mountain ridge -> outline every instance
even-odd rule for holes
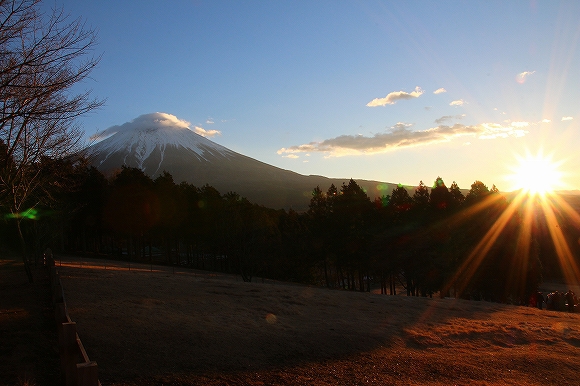
[[[160,113],[144,114],[131,122],[109,128],[99,135],[106,138],[88,147],[92,165],[107,175],[123,166],[137,167],[153,179],[165,171],[171,174],[177,183],[184,181],[199,187],[209,184],[222,193],[234,191],[254,203],[275,209],[293,209],[297,211],[306,211],[313,191],[317,186],[324,192],[333,184],[339,189],[343,183],[347,183],[351,178],[332,178],[316,175],[303,175],[286,169],[282,169],[228,149],[192,131],[187,123],[170,114]],[[365,190],[371,199],[390,193],[398,185],[379,181],[356,179],[357,183]]]

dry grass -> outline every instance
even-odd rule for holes
[[[374,384],[489,385],[494,384],[577,385],[580,362],[580,315],[495,304],[448,299],[413,298],[341,291],[277,283],[244,283],[230,276],[212,276],[205,274],[112,270],[85,266],[60,267],[71,318],[77,322],[78,331],[92,360],[98,361],[100,378],[104,385],[176,385],[180,384],[239,385],[347,385]]]
[[[47,270],[41,268],[33,269],[34,283],[29,283],[22,263],[3,256],[0,260],[0,385],[47,386],[60,384],[60,372],[56,331],[54,320],[54,314],[50,297],[50,288]]]

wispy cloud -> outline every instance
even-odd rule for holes
[[[344,135],[322,141],[279,149],[277,154],[292,154],[306,152],[321,152],[326,153],[327,157],[335,157],[349,155],[371,154],[382,153],[403,148],[421,146],[451,141],[456,138],[467,136],[475,137],[481,139],[489,139],[513,137],[523,137],[528,131],[509,125],[508,126],[496,123],[484,123],[477,125],[469,125],[455,124],[451,126],[443,125],[420,131],[409,130],[409,124],[401,122],[391,128],[389,132],[376,134],[372,136],[354,135]]]
[[[208,118],[206,121],[206,124],[213,124],[215,123],[213,119],[212,118]]]
[[[540,122],[545,123],[549,123],[552,121],[549,119],[544,119]]]
[[[417,98],[423,94],[424,92],[420,87],[416,87],[414,91],[409,93],[404,91],[390,92],[386,97],[382,98],[375,98],[365,106],[372,107],[390,105],[395,104],[397,101]]]
[[[213,137],[217,135],[221,135],[221,132],[217,130],[206,130],[201,127],[197,126],[196,126],[191,130],[198,134],[204,137],[208,138]]]
[[[448,91],[444,88],[440,88],[436,90],[432,93],[437,94],[445,93]]]
[[[516,77],[516,81],[521,84],[525,83],[528,77],[534,74],[535,74],[536,71],[525,71],[521,73],[519,73]]]
[[[573,120],[573,117],[569,116],[565,116],[567,117],[561,117],[563,118],[560,120],[565,121]]]
[[[465,117],[467,115],[463,114],[457,114],[459,115],[451,116],[452,115],[443,116],[433,121],[439,125],[445,122],[450,121],[454,119],[461,119]]]
[[[449,105],[452,106],[462,106],[467,103],[462,99],[458,99],[460,100],[455,100],[450,103]]]
[[[289,154],[282,156],[285,158],[295,159],[299,158],[299,156],[295,154]]]
[[[221,134],[219,131],[213,130],[207,131],[200,127],[195,126],[192,128],[190,122],[179,118],[171,114],[160,112],[156,112],[154,113],[144,114],[124,124],[112,126],[102,131],[97,133],[90,137],[90,141],[100,141],[119,132],[130,131],[138,129],[148,129],[169,128],[177,130],[190,130],[206,137],[210,137]]]

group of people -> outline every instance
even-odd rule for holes
[[[542,310],[545,304],[547,310],[575,312],[580,308],[578,298],[572,290],[568,290],[566,293],[557,291],[551,292],[544,297],[543,292],[538,292],[530,297],[530,306],[537,307]]]

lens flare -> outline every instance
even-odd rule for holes
[[[505,178],[512,183],[511,190],[521,190],[531,195],[545,195],[553,192],[554,190],[563,186],[562,179],[563,174],[559,169],[563,161],[553,162],[552,155],[544,156],[541,149],[535,156],[527,152],[525,157],[516,154],[515,157],[519,165],[508,168],[513,172]]]
[[[13,213],[7,214],[4,216],[6,219],[17,218],[24,218],[33,220],[37,220],[38,218],[38,212],[35,208],[31,208],[19,213]]]

